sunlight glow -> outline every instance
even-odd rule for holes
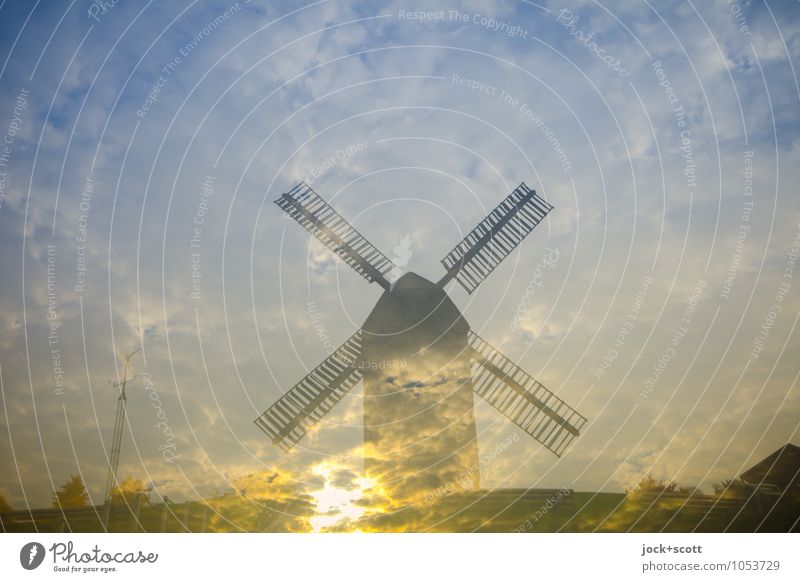
[[[319,532],[332,527],[344,526],[347,521],[356,521],[365,513],[366,508],[359,506],[354,503],[363,497],[365,491],[369,489],[372,485],[369,480],[361,478],[353,480],[354,487],[349,489],[335,486],[333,477],[337,470],[348,470],[330,462],[324,462],[313,468],[314,474],[321,476],[325,481],[322,488],[310,492],[317,505],[317,514],[309,520],[314,532]]]

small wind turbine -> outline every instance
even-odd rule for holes
[[[105,490],[103,524],[107,531],[110,515],[112,493],[115,485],[118,485],[118,476],[117,474],[121,447],[122,435],[125,423],[127,395],[126,394],[126,385],[129,380],[128,376],[129,363],[132,357],[141,350],[141,346],[135,350],[127,354],[122,354],[124,361],[124,365],[123,378],[122,382],[114,383],[113,386],[120,388],[120,393],[118,399],[116,413],[107,481]]]

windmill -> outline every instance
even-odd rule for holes
[[[454,278],[470,295],[554,207],[522,183],[441,260],[446,272],[436,284],[410,271],[391,283],[388,276],[395,265],[355,229],[309,186],[302,182],[274,202],[364,278],[381,286],[384,292],[360,329],[254,421],[281,450],[290,451],[363,377],[364,383],[364,456],[366,476],[379,482],[397,498],[410,498],[417,491],[454,483],[464,490],[480,487],[473,393],[478,395],[560,458],[588,420],[494,348],[471,329],[443,287]]]

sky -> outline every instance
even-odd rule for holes
[[[14,508],[48,506],[53,489],[80,473],[95,504],[102,501],[124,354],[133,351],[120,470],[152,485],[155,498],[196,499],[252,484],[293,483],[339,511],[362,492],[362,386],[358,384],[290,454],[274,447],[252,421],[360,327],[383,292],[335,258],[271,202],[304,179],[384,254],[434,282],[445,273],[439,261],[490,211],[523,180],[555,208],[471,296],[455,284],[446,290],[472,329],[589,419],[581,435],[559,459],[482,401],[475,406],[482,487],[624,491],[650,473],[710,491],[712,483],[733,477],[787,442],[800,443],[798,382],[800,108],[800,13],[797,2],[458,2],[231,2],[0,2],[0,418],[0,492]]]

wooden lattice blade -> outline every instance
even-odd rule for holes
[[[473,368],[473,388],[476,393],[556,455],[560,457],[579,433],[588,420],[477,335],[471,331],[469,335],[469,345],[472,350]]]
[[[302,182],[275,201],[285,212],[341,258],[364,278],[371,282],[375,281],[388,290],[390,285],[385,276],[394,266],[391,260],[384,255],[354,228],[308,185]]]
[[[361,330],[359,330],[326,359],[253,422],[270,437],[273,443],[285,451],[289,451],[305,434],[325,416],[362,377],[358,364],[361,354]]]
[[[480,284],[516,247],[544,218],[553,207],[522,182],[441,261],[447,272],[438,284],[442,286],[454,277],[470,295]]]

